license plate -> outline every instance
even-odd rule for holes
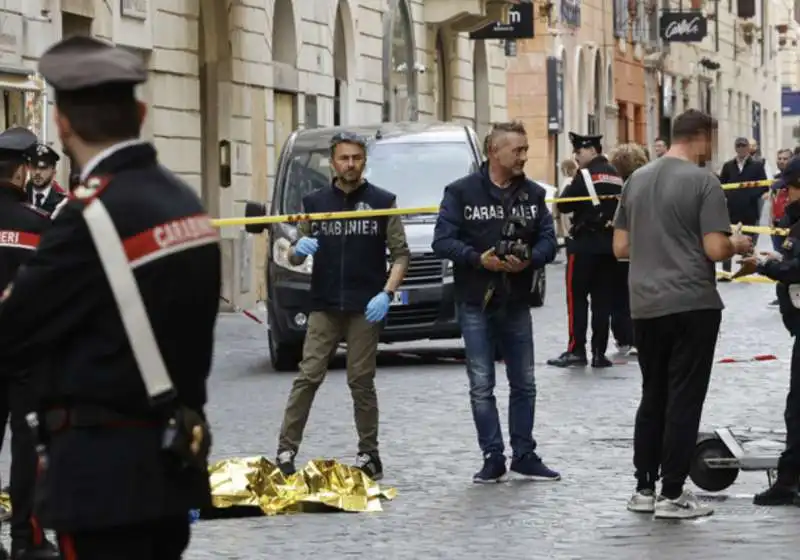
[[[394,295],[390,305],[394,306],[407,305],[408,303],[408,292],[398,292],[400,291],[394,293]]]

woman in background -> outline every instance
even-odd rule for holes
[[[622,260],[618,262],[613,305],[612,305],[611,328],[616,341],[619,353],[632,356],[637,354],[634,344],[632,321],[630,315],[630,300],[628,282],[629,260]],[[612,151],[609,160],[619,173],[624,182],[639,168],[647,164],[649,160],[645,151],[640,145],[631,143],[620,145]]]

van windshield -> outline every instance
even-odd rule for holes
[[[419,143],[392,143],[378,143],[371,146],[368,155],[365,176],[370,182],[397,195],[397,207],[414,207],[439,206],[445,186],[475,169],[476,162],[470,146],[465,142]],[[289,214],[302,212],[302,198],[314,190],[329,185],[333,172],[329,158],[329,151],[327,147],[319,150],[294,151],[288,170],[281,211]]]

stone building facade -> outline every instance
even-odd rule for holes
[[[30,91],[38,85],[30,73],[46,46],[66,35],[89,34],[138,50],[148,61],[152,77],[139,94],[151,106],[144,132],[158,147],[163,163],[186,179],[199,192],[212,215],[222,217],[243,215],[242,199],[270,200],[271,181],[283,141],[298,127],[378,123],[387,120],[441,119],[467,123],[483,131],[491,121],[506,119],[505,58],[498,42],[469,41],[463,32],[503,17],[510,0],[195,0],[5,0],[0,11],[0,85],[4,98],[6,125],[26,121],[60,151],[47,110],[37,116]],[[246,307],[264,296],[263,269],[266,241],[248,236],[239,228],[224,228],[224,298]],[[230,163],[231,187],[220,187],[220,164]]]
[[[719,120],[719,131],[713,166],[717,170],[724,161],[734,156],[733,142],[736,136],[758,139],[763,154],[774,168],[775,153],[782,144],[780,54],[785,45],[780,44],[777,26],[784,17],[778,2],[763,0],[732,0],[728,2],[701,0],[686,2],[679,0],[643,0],[643,10],[650,11],[649,6],[674,11],[692,11],[706,20],[707,34],[701,42],[663,44],[655,32],[650,35],[652,40],[644,45],[649,104],[648,135],[650,141],[658,135],[668,135],[672,117],[689,108],[698,108],[710,113]],[[652,26],[657,25],[658,8],[651,15]]]
[[[602,133],[606,149],[626,140],[651,146],[657,136],[669,137],[673,117],[688,108],[704,109],[718,119],[720,127],[712,167],[733,156],[733,140],[737,135],[758,139],[763,154],[773,163],[776,150],[782,146],[781,105],[781,71],[785,80],[797,74],[794,0],[584,0],[558,0],[554,2],[535,0],[536,38],[519,42],[518,52],[508,63],[508,107],[510,115],[525,121],[532,139],[528,175],[552,183],[562,181],[556,167],[558,161],[571,155],[566,131]],[[704,19],[707,30],[703,40],[687,43],[663,42],[659,27],[663,13],[682,12]],[[561,123],[554,120],[552,99],[548,108],[547,58],[558,60],[558,80],[562,85],[560,95],[551,86],[551,92],[560,98]]]
[[[535,38],[519,42],[517,55],[508,61],[508,110],[510,116],[521,120],[527,125],[531,147],[526,171],[529,176],[553,184],[560,182],[557,169],[559,161],[571,157],[572,149],[567,132],[610,134],[616,126],[616,111],[614,102],[613,71],[614,56],[613,45],[609,39],[613,24],[609,0],[561,0],[557,2],[536,2],[535,17]],[[559,109],[561,123],[549,123],[547,65],[548,57],[557,61],[561,84]],[[550,124],[557,125],[556,129],[551,128]]]

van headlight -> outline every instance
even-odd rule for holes
[[[285,269],[303,274],[311,274],[313,266],[313,256],[308,256],[302,264],[295,266],[289,260],[289,252],[291,248],[291,244],[289,240],[285,238],[279,238],[274,241],[272,248],[272,259],[275,264]]]

